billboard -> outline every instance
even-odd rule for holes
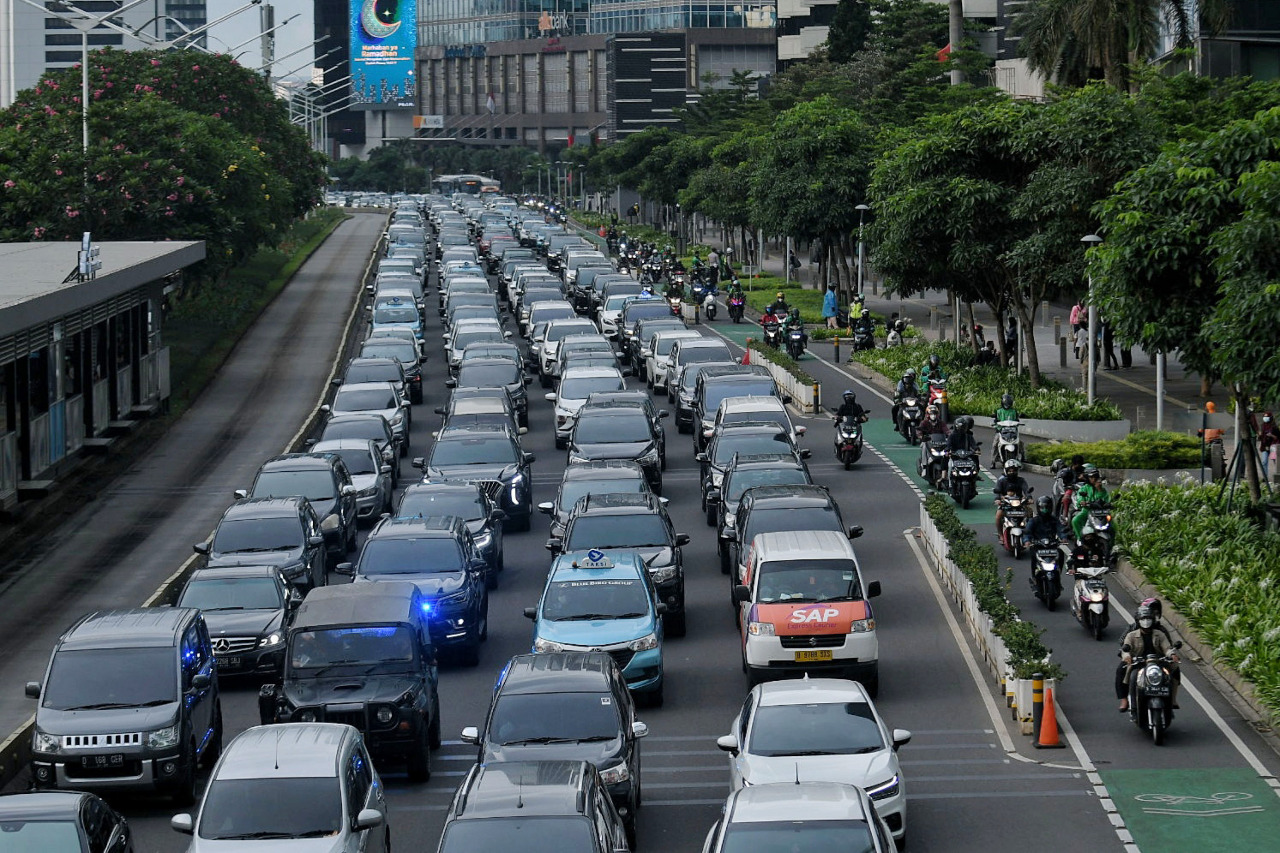
[[[416,0],[350,0],[350,35],[351,109],[359,110],[416,109],[416,72],[414,55],[417,39]]]

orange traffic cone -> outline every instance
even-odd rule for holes
[[[1034,744],[1036,749],[1053,748],[1065,748],[1065,744],[1061,742],[1059,735],[1053,693],[1053,688],[1049,687],[1045,691],[1043,716],[1040,729],[1039,738]]]

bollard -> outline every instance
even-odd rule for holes
[[[1063,337],[1058,338],[1059,350],[1059,366],[1065,368],[1067,365],[1067,340]]]
[[[929,321],[931,330],[937,330],[939,325],[938,318],[938,308],[935,306],[930,306],[930,317]]]
[[[1032,708],[1033,736],[1038,742],[1043,717],[1044,691],[1044,682],[1042,673],[1034,673],[1032,677]]]
[[[821,407],[820,384],[816,381],[812,385],[814,404],[814,410],[813,414],[816,415],[821,412]]]
[[[1041,325],[1047,325],[1048,323],[1049,302],[1046,300],[1042,300],[1041,305]]]
[[[833,338],[834,346],[834,362],[837,364],[841,364],[840,341],[839,335]]]
[[[1058,316],[1054,316],[1054,340],[1059,342],[1062,338],[1061,331],[1061,318]]]

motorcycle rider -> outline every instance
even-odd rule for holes
[[[919,397],[919,391],[916,385],[916,372],[909,368],[903,375],[896,387],[894,400],[891,411],[891,417],[895,430],[901,432],[898,421],[898,414],[902,400],[907,397]]]
[[[1020,475],[1021,463],[1015,458],[1011,458],[1005,461],[1003,476],[997,481],[994,492],[997,497],[997,507],[995,519],[995,527],[996,535],[1000,536],[1003,529],[1004,506],[1000,499],[1004,497],[1026,497],[1028,489],[1028,483]],[[1028,531],[1024,528],[1023,538],[1025,543]]]
[[[946,376],[940,364],[940,357],[936,354],[931,354],[927,362],[921,369],[921,376],[922,384],[927,385],[929,381],[934,379],[945,380]]]
[[[783,319],[783,330],[784,336],[788,336],[793,330],[799,330],[801,334],[801,343],[802,347],[807,346],[807,342],[808,336],[803,322],[801,316],[799,308],[792,308]]]
[[[875,329],[874,320],[869,309],[864,308],[858,316],[855,322],[854,327],[855,332],[873,338]]]
[[[962,416],[956,419],[948,438],[948,450],[953,454],[957,451],[967,451],[976,452],[980,446],[974,438],[972,433],[973,419],[968,416]]]
[[[837,426],[847,417],[851,417],[860,423],[865,423],[868,418],[866,411],[856,400],[856,393],[852,390],[845,390],[842,395],[842,403],[835,413],[835,421]]]
[[[779,291],[776,294],[775,301],[768,306],[767,311],[772,313],[778,317],[782,317],[789,313],[790,308],[785,299],[783,292]]]
[[[1170,701],[1172,708],[1178,709],[1177,696],[1180,680],[1177,666],[1178,657],[1166,634],[1155,630],[1156,618],[1150,605],[1142,604],[1135,613],[1138,628],[1127,633],[1122,640],[1122,650],[1127,646],[1130,651],[1122,651],[1122,660],[1117,669],[1116,682],[1116,695],[1120,701],[1119,712],[1127,712],[1130,708],[1128,690],[1132,668],[1135,661],[1142,662],[1150,654],[1170,658],[1170,673],[1172,677]]]
[[[774,312],[772,305],[766,307],[764,313],[761,318],[760,324],[765,335],[765,340],[768,344],[768,329],[770,324],[776,324],[779,328],[779,340],[781,336],[781,320]],[[774,346],[779,342],[775,341]]]
[[[930,456],[930,437],[936,435],[940,435],[946,438],[950,431],[946,421],[942,419],[939,407],[935,404],[929,404],[926,409],[926,414],[920,426],[921,445],[921,456],[919,468],[922,477],[929,479],[931,472],[929,464]],[[939,481],[945,479],[946,464],[944,459],[941,476],[937,477]],[[939,486],[935,482],[935,488]]]
[[[1010,421],[1017,422],[1021,420],[1014,404],[1014,399],[1012,395],[1006,392],[1002,397],[1000,406],[995,411],[993,415],[993,427],[1004,421]],[[998,463],[997,453],[999,446],[999,441],[993,441],[991,463],[990,467],[995,468]]]
[[[1109,501],[1109,493],[1102,485],[1100,472],[1094,464],[1084,464],[1083,469],[1083,483],[1076,488],[1073,495],[1073,504],[1075,512],[1071,522],[1073,531],[1078,544],[1082,541],[1082,531],[1088,517],[1089,509],[1088,505],[1095,501]]]
[[[1036,513],[1027,524],[1026,530],[1028,538],[1032,541],[1044,539],[1052,540],[1057,545],[1060,539],[1060,525],[1054,513],[1053,500],[1049,495],[1042,495],[1036,501]]]

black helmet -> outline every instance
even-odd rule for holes
[[[1013,408],[1014,403],[1014,399],[1012,395],[1006,392],[1001,399],[1001,404],[1002,408],[1010,409]]]
[[[852,403],[856,402],[856,395],[854,391],[850,389],[851,390],[845,390],[842,395],[843,400],[847,403]]]
[[[1083,467],[1082,474],[1085,479],[1097,476],[1101,476],[1099,470],[1093,463],[1086,463]]]
[[[1015,475],[1019,469],[1020,470],[1022,466],[1020,461],[1016,457],[1012,457],[1004,461],[1003,467],[1007,475],[1011,470]]]
[[[903,380],[909,382],[914,383],[916,377],[916,373],[913,369],[909,369],[904,372],[903,376]]]
[[[1036,503],[1037,513],[1041,516],[1047,517],[1051,515],[1053,511],[1053,499],[1047,495],[1043,495],[1038,498]]]
[[[968,416],[962,416],[956,420],[955,427],[962,432],[968,432],[971,430],[973,423],[972,418]]]
[[[1136,621],[1140,629],[1149,629],[1153,628],[1156,620],[1155,614],[1149,605],[1143,604],[1138,607],[1135,615]]]
[[[928,363],[931,368],[938,368],[940,365],[940,360],[939,356],[935,353],[930,355]]]

